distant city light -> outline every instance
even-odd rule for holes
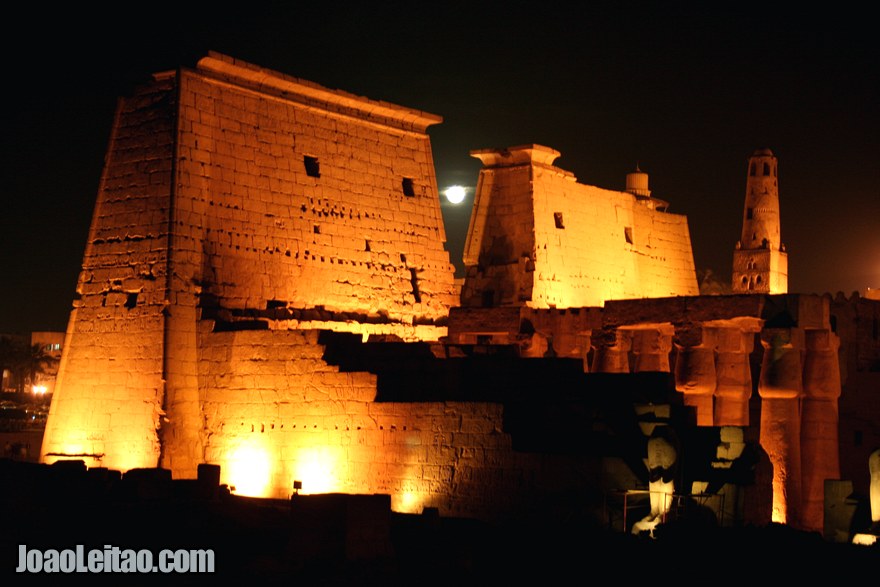
[[[448,201],[453,204],[458,204],[462,202],[466,196],[467,190],[465,187],[458,185],[454,185],[445,189],[444,194]]]
[[[32,392],[36,395],[41,395],[46,393],[48,388],[44,385],[33,385],[32,388]]]

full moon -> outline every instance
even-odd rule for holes
[[[463,186],[455,185],[447,188],[444,192],[444,194],[449,202],[453,204],[457,204],[461,203],[464,199],[466,195],[466,190]]]

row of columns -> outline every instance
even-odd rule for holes
[[[749,358],[753,350],[755,334],[761,331],[761,321],[752,317],[714,322],[705,322],[697,326],[677,331],[672,324],[643,324],[620,327],[610,332],[606,331],[593,336],[593,358],[589,371],[596,373],[622,373],[651,371],[670,372],[670,357],[673,347],[676,351],[674,372],[676,387],[684,396],[684,403],[694,408],[698,426],[748,426],[748,404],[753,388]]]
[[[762,398],[761,443],[774,465],[774,521],[788,523],[819,532],[823,529],[824,485],[825,479],[839,479],[838,424],[838,400],[842,391],[838,357],[839,337],[828,330],[804,330],[796,328],[764,329],[761,333],[761,343],[764,350],[758,391]]]
[[[757,390],[761,398],[760,443],[773,464],[773,521],[820,532],[823,528],[824,480],[839,478],[838,431],[838,400],[841,390],[838,356],[839,338],[828,329],[764,328],[761,319],[744,317],[730,320],[708,321],[679,331],[670,323],[628,325],[594,334],[592,338],[593,358],[588,370],[598,373],[622,373],[652,371],[670,372],[670,354],[675,349],[674,374],[676,389],[683,394],[683,403],[694,408],[698,426],[749,426],[749,403],[753,388],[750,361],[757,333],[763,350]]]

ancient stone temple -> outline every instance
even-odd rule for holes
[[[472,153],[483,162],[465,252],[467,274],[459,301],[447,252],[427,126],[441,122],[438,116],[333,90],[213,53],[193,67],[159,75],[119,102],[41,452],[42,461],[83,460],[89,468],[170,470],[175,479],[194,479],[200,464],[219,465],[221,481],[242,496],[288,498],[293,493],[389,494],[392,510],[496,520],[513,517],[581,514],[628,531],[639,518],[653,526],[700,499],[724,525],[781,521],[821,530],[825,481],[840,477],[838,411],[841,382],[837,328],[859,341],[860,367],[880,360],[879,302],[837,303],[824,296],[782,295],[753,286],[748,295],[698,296],[687,219],[650,194],[647,175],[636,169],[621,192],[583,184],[553,163],[560,153],[538,144]],[[767,153],[756,155],[746,215],[756,240],[740,243],[745,262],[772,265],[750,284],[779,283],[778,198],[772,232],[776,161]],[[649,451],[659,437],[674,439],[675,466],[663,461],[664,503],[656,503]]]
[[[444,333],[449,306],[457,303],[440,210],[427,126],[440,122],[440,117],[331,90],[218,55],[210,55],[194,68],[154,76],[153,81],[119,103],[67,336],[58,389],[43,448],[46,458],[78,456],[116,468],[155,466],[159,458],[177,474],[188,475],[205,459],[205,439],[215,436],[203,408],[230,379],[214,384],[210,368],[217,337],[234,341],[237,335],[220,332],[245,328],[320,328],[396,336],[405,340],[435,340]],[[260,394],[251,384],[246,394]]]
[[[686,217],[666,212],[667,203],[650,196],[646,174],[639,172],[627,177],[630,191],[618,192],[578,183],[572,173],[552,165],[561,153],[538,144],[506,148],[474,151],[470,154],[482,161],[484,167],[480,172],[464,255],[467,274],[462,295],[462,305],[470,307],[514,306],[523,305],[536,308],[601,306],[606,300],[698,294],[698,290]]]

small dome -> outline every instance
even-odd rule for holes
[[[773,155],[772,151],[768,148],[762,148],[764,149],[759,149],[754,152],[752,156],[766,156],[773,157]]]
[[[637,196],[650,197],[651,192],[649,188],[649,178],[648,174],[641,171],[638,165],[636,165],[636,171],[627,174],[626,179],[626,191]]]

